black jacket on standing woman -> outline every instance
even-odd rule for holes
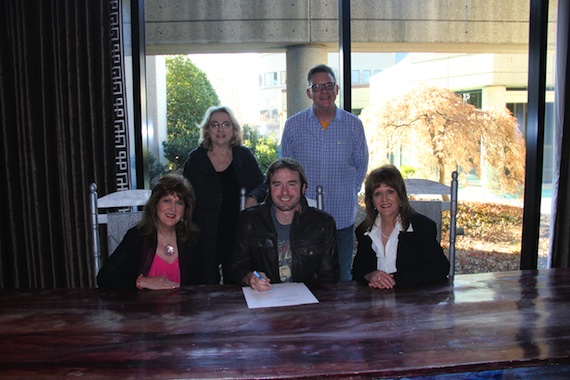
[[[216,256],[218,239],[217,238],[220,212],[222,205],[222,185],[219,176],[207,155],[207,149],[199,147],[189,153],[184,169],[184,175],[190,182],[193,187],[196,197],[196,205],[193,220],[201,231],[201,247],[203,279],[205,284],[218,284],[220,279],[218,267],[219,261]],[[261,203],[266,197],[266,189],[264,183],[264,176],[253,154],[249,148],[242,146],[232,146],[232,165],[239,188],[246,188],[246,196],[255,198]],[[236,221],[239,208],[235,211]]]

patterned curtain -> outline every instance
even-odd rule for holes
[[[95,181],[102,193],[115,190],[117,174],[116,158],[119,154],[115,146],[116,130],[125,129],[121,36],[120,1],[100,0],[5,0],[0,3],[0,115],[2,136],[0,140],[2,160],[0,164],[1,239],[0,244],[0,289],[22,288],[81,287],[92,286],[92,264],[89,219],[88,186]]]

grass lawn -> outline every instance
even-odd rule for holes
[[[462,274],[503,271],[519,270],[522,233],[523,207],[489,203],[467,202],[458,202],[457,227],[464,229],[464,234],[456,237],[456,274]],[[546,257],[548,253],[549,235],[549,215],[543,215],[541,222],[541,234],[539,240],[539,268],[546,268]],[[449,244],[449,212],[444,212],[443,219],[442,245],[447,254]]]

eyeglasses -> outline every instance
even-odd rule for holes
[[[220,124],[220,123],[214,121],[214,122],[209,123],[209,127],[212,128],[217,128],[221,127],[225,129],[230,128],[232,125],[229,121],[225,121]]]
[[[311,86],[309,86],[309,90],[310,89],[314,92],[319,92],[325,89],[330,91],[335,89],[336,83],[332,82],[329,82],[325,83],[320,83],[314,84]]]

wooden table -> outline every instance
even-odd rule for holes
[[[199,286],[164,292],[110,291],[94,289],[60,289],[0,292],[0,378],[56,377],[83,378],[248,378],[257,377],[350,378],[417,376],[476,371],[522,371],[545,378],[551,375],[567,377],[570,373],[570,269],[551,270],[512,272],[456,276],[454,283],[443,283],[424,287],[393,290],[373,290],[362,284],[351,283],[310,288],[320,302],[316,304],[264,309],[248,309],[238,286]]]

